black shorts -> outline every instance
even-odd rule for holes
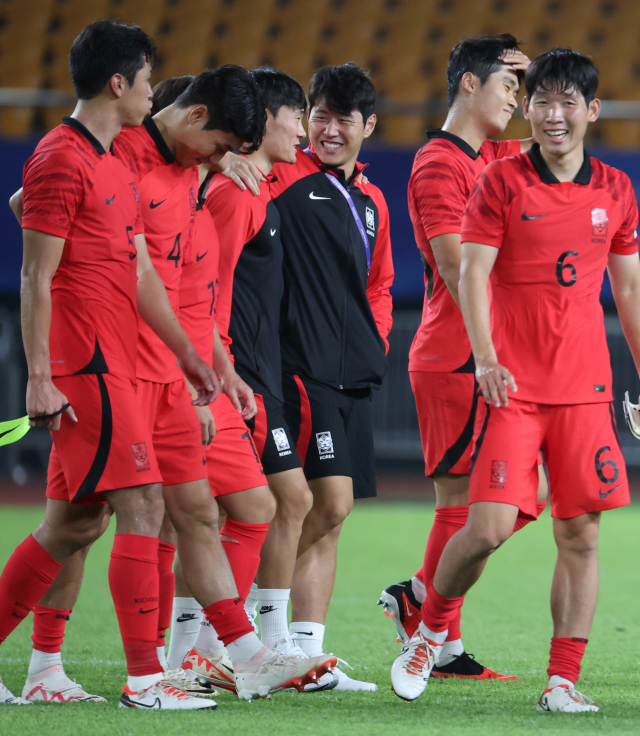
[[[369,389],[339,390],[305,378],[283,374],[283,390],[285,402],[284,415],[293,437],[307,480],[339,475],[352,477],[354,498],[368,498],[376,496],[376,480],[371,412],[371,397]]]
[[[254,384],[254,394],[258,408],[257,416],[247,422],[253,437],[253,442],[260,457],[265,474],[269,475],[289,470],[302,467],[293,438],[284,416],[284,405],[267,390]]]

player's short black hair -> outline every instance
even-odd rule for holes
[[[139,26],[108,20],[98,20],[85,27],[73,42],[69,56],[69,61],[71,77],[78,99],[86,100],[94,98],[102,92],[113,74],[122,74],[130,86],[134,84],[135,76],[147,61],[153,66],[156,60],[156,47],[152,39]]]
[[[374,112],[376,101],[376,92],[375,87],[368,74],[354,63],[350,62],[339,66],[325,66],[316,71],[311,80],[309,90],[309,104],[312,109],[322,98],[330,111],[343,115],[350,115],[354,110],[358,110],[362,115],[364,124]]]
[[[185,76],[169,78],[161,81],[153,88],[152,105],[150,115],[152,116],[175,102],[178,97],[184,92],[194,79],[194,75],[185,75]]]
[[[539,90],[555,93],[568,92],[574,90],[581,93],[587,106],[595,97],[599,81],[598,69],[591,58],[565,47],[557,47],[539,55],[533,60],[525,75],[525,84],[527,95],[530,99],[535,92]]]
[[[209,118],[203,129],[207,130],[217,129],[233,135],[248,145],[243,147],[243,152],[250,153],[258,149],[262,143],[266,126],[266,112],[259,89],[251,74],[240,66],[228,64],[213,71],[207,71],[199,74],[176,100],[178,106],[184,108],[194,105],[203,105],[207,107]]]
[[[480,79],[481,85],[485,84],[490,75],[500,70],[503,66],[500,58],[506,50],[518,49],[523,42],[516,39],[512,34],[505,34],[487,35],[471,38],[464,38],[455,45],[450,54],[447,69],[447,94],[449,108],[453,104],[458,94],[462,78],[465,73],[470,72]],[[522,82],[524,75],[523,71],[517,71],[518,82]]]
[[[263,66],[249,71],[258,87],[262,96],[264,106],[275,118],[282,107],[288,107],[306,112],[307,106],[306,96],[302,87],[293,77],[267,66]]]

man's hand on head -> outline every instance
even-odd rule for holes
[[[526,72],[531,62],[531,60],[523,52],[517,49],[509,49],[504,52],[500,58],[501,61],[506,65],[512,67],[514,70]]]

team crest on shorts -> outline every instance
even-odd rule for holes
[[[491,483],[496,484],[503,485],[506,483],[507,471],[507,461],[497,461],[493,460],[491,468]]]
[[[145,442],[137,444],[132,444],[132,448],[135,466],[140,469],[146,468],[147,470],[150,466],[150,463],[148,453]]]
[[[592,208],[591,212],[592,226],[592,232],[593,236],[603,237],[608,235],[608,224],[609,223],[607,210],[603,208]]]
[[[279,452],[290,450],[290,444],[286,433],[284,428],[278,428],[272,430],[272,434],[276,447]]]
[[[316,440],[320,459],[326,459],[333,458],[334,449],[331,431],[321,432],[316,434]]]

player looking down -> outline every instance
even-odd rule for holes
[[[584,149],[583,140],[589,123],[598,119],[598,71],[590,58],[562,47],[537,56],[526,73],[525,117],[530,121],[535,142],[529,152],[491,163],[475,185],[463,218],[460,301],[475,360],[476,374],[484,399],[476,416],[469,516],[465,527],[451,538],[440,559],[422,611],[421,625],[392,667],[392,684],[396,693],[409,701],[420,695],[446,638],[448,626],[465,593],[479,578],[489,557],[510,535],[519,513],[535,516],[537,480],[536,456],[542,450],[549,470],[551,510],[558,555],[552,584],[551,609],[554,625],[548,670],[549,680],[537,710],[573,713],[599,710],[595,704],[575,689],[595,610],[598,588],[598,531],[601,511],[629,504],[629,490],[612,407],[611,370],[599,294],[607,267],[620,319],[637,369],[640,365],[640,267],[637,236],[638,208],[628,176],[592,157]]]

